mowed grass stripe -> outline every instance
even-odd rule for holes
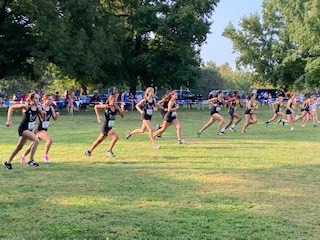
[[[293,134],[289,128],[272,123],[266,128],[263,122],[273,114],[266,108],[262,108],[257,113],[259,123],[250,127],[246,135],[240,134],[243,121],[237,128],[237,133],[232,133],[227,130],[227,134],[220,137],[216,135],[217,122],[198,138],[195,133],[209,120],[209,111],[185,110],[180,111],[178,117],[183,127],[182,133],[187,142],[183,145],[178,145],[174,126],[170,127],[161,139],[156,139],[161,149],[153,150],[146,133],[125,140],[125,131],[141,127],[140,117],[137,112],[127,112],[124,119],[118,117],[114,128],[120,138],[114,149],[115,158],[108,158],[105,154],[111,139],[106,139],[93,153],[91,158],[85,157],[84,152],[100,134],[100,127],[93,112],[77,114],[72,117],[64,115],[51,125],[49,132],[55,138],[50,154],[53,164],[45,164],[41,162],[45,143],[40,144],[36,154],[36,160],[40,160],[40,168],[32,169],[20,164],[18,156],[13,163],[14,171],[1,170],[0,179],[1,186],[0,197],[0,238],[9,239],[185,239],[317,239],[320,234],[319,209],[320,154],[319,145],[320,129],[312,127],[310,123],[303,129],[299,121]],[[13,118],[14,126],[8,128],[1,126],[0,149],[3,162],[9,156],[17,141],[17,128],[22,116],[17,113]],[[161,122],[160,114],[156,113],[153,119],[153,126]],[[6,119],[5,112],[1,111],[0,121],[4,123]],[[227,117],[226,111],[221,112]]]

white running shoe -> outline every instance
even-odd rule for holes
[[[128,140],[131,136],[131,133],[132,132],[128,131],[126,133],[126,137]]]
[[[231,127],[231,128],[228,129],[232,132],[236,132],[236,130],[235,129]]]
[[[157,144],[154,144],[153,147],[153,149],[160,149],[161,146]]]
[[[110,157],[115,157],[114,153],[110,150],[106,152],[108,153],[106,155]]]

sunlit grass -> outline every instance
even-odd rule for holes
[[[118,118],[114,128],[120,138],[114,149],[115,158],[109,158],[105,155],[110,141],[108,138],[95,150],[90,158],[85,156],[84,152],[98,136],[100,129],[93,112],[77,114],[72,117],[64,115],[50,127],[49,133],[54,136],[54,143],[50,152],[51,164],[41,163],[45,143],[41,143],[35,157],[40,163],[39,169],[31,169],[19,163],[18,155],[13,164],[14,170],[9,171],[2,167],[0,177],[1,188],[0,195],[0,239],[173,239],[317,239],[320,234],[319,208],[320,154],[320,129],[308,125],[304,128],[297,124],[295,132],[291,133],[288,127],[283,127],[275,123],[265,128],[264,122],[271,114],[266,108],[257,112],[259,123],[251,126],[246,135],[241,134],[242,122],[235,133],[228,132],[225,136],[220,137],[216,135],[216,123],[198,138],[195,133],[208,121],[209,115],[208,111],[182,110],[178,116],[183,126],[183,136],[188,143],[182,145],[178,145],[174,127],[170,127],[163,137],[157,141],[162,147],[158,150],[153,150],[146,134],[136,135],[128,140],[125,139],[125,131],[141,127],[140,117],[137,112],[128,112],[123,120]],[[0,149],[2,161],[6,160],[17,143],[17,128],[22,116],[15,115],[13,119],[14,125],[8,129],[1,123]],[[154,126],[161,121],[160,114],[156,114],[153,119]],[[5,123],[5,113],[2,109],[0,113],[0,122]]]

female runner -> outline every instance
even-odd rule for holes
[[[295,131],[294,130],[295,121],[295,117],[294,115],[295,113],[293,109],[293,105],[297,105],[296,100],[295,102],[296,95],[295,93],[289,94],[291,93],[287,93],[286,95],[288,99],[288,101],[286,107],[286,113],[287,119],[283,119],[280,121],[287,123],[291,125],[291,132]]]
[[[33,142],[33,145],[30,150],[30,159],[28,162],[28,166],[32,166],[37,167],[40,165],[34,161],[34,155],[39,143],[39,139],[33,131],[33,130],[37,116],[41,119],[43,119],[45,115],[40,106],[37,106],[39,101],[39,95],[34,92],[28,95],[26,104],[16,104],[10,107],[8,111],[6,126],[12,125],[11,119],[13,110],[22,109],[24,114],[23,119],[18,129],[19,137],[18,143],[16,147],[6,162],[3,163],[4,167],[10,170],[13,168],[11,163],[13,159],[27,142],[29,140]]]
[[[250,100],[248,102],[245,112],[245,121],[246,121],[243,127],[242,132],[242,133],[246,133],[245,132],[249,125],[254,124],[258,121],[257,120],[255,113],[253,112],[258,109],[256,102],[257,93],[253,93],[251,96]]]
[[[48,94],[44,94],[42,98],[42,110],[46,113],[44,117],[44,121],[40,120],[39,118],[39,123],[34,132],[35,132],[37,137],[41,140],[42,140],[46,141],[45,152],[43,158],[44,162],[50,162],[48,155],[48,153],[52,144],[53,140],[51,136],[48,133],[49,122],[51,117],[56,121],[59,115],[59,112],[55,112],[55,111],[52,105],[53,99],[52,95]],[[25,158],[30,152],[33,145],[33,143],[31,143],[31,144],[25,152],[20,158],[21,162],[23,163],[25,162]]]
[[[274,111],[274,114],[272,118],[265,122],[266,126],[271,122],[275,120],[279,115],[280,117],[278,121],[279,124],[283,118],[284,119],[285,119],[285,115],[281,110],[281,109],[284,105],[283,98],[282,96],[279,96],[277,100],[278,101],[276,101],[271,104],[272,108],[272,111]]]
[[[128,139],[134,134],[144,133],[147,128],[149,132],[149,138],[152,144],[154,149],[158,149],[161,147],[155,142],[155,138],[153,134],[153,130],[151,122],[153,111],[157,110],[156,104],[156,100],[154,96],[154,91],[152,87],[149,87],[145,90],[145,94],[143,99],[138,103],[136,105],[137,110],[141,113],[141,118],[142,124],[141,128],[133,130],[134,131],[127,131],[126,134],[127,139]]]
[[[236,126],[242,119],[240,115],[241,114],[236,113],[235,111],[237,107],[241,107],[241,109],[244,105],[242,101],[241,102],[240,94],[238,91],[234,91],[234,96],[229,100],[225,103],[229,104],[229,115],[230,117],[228,122],[225,126],[225,127],[221,129],[221,132],[224,133],[227,128],[231,125],[235,117],[238,120],[228,129],[232,132],[235,132],[236,130],[235,131]]]
[[[197,133],[197,135],[198,139],[204,130],[205,130],[213,124],[216,120],[219,121],[217,135],[221,136],[222,134],[223,136],[223,132],[221,132],[222,125],[224,122],[224,118],[220,115],[219,111],[220,111],[223,104],[224,104],[223,95],[222,91],[218,91],[218,93],[212,98],[207,100],[206,103],[212,103],[212,109],[210,114],[211,116],[209,122],[202,127]]]
[[[311,103],[310,94],[306,94],[305,97],[305,98],[302,104],[301,109],[301,115],[296,116],[295,118],[295,122],[299,120],[299,119],[303,119],[302,127],[305,127],[306,122],[309,121],[310,117],[310,107]]]
[[[320,97],[317,98],[314,94],[311,104],[310,108],[310,112],[313,120],[313,126],[316,127],[317,127],[317,126],[319,122],[318,118],[317,109],[319,108],[320,104]]]
[[[170,100],[169,100],[167,108],[167,111],[164,116],[164,120],[161,128],[157,130],[154,134],[154,136],[158,136],[162,134],[169,126],[173,124],[176,127],[177,131],[178,144],[183,144],[186,142],[185,141],[181,136],[181,125],[178,119],[177,118],[177,111],[179,108],[179,106],[176,101],[177,97],[177,93],[175,91],[171,91],[168,96]]]
[[[116,97],[112,94],[108,99],[105,104],[100,105],[100,104],[95,105],[94,107],[97,118],[97,122],[99,123],[102,121],[102,117],[99,112],[100,109],[104,110],[105,117],[105,121],[101,129],[101,132],[97,139],[85,153],[85,155],[90,157],[95,148],[108,136],[112,138],[112,140],[109,146],[109,148],[107,152],[107,156],[111,157],[115,157],[115,156],[112,150],[118,140],[118,136],[116,133],[112,128],[114,126],[115,120],[117,113],[122,117],[124,116],[124,104],[122,101],[121,106],[122,107],[119,107],[116,101]]]

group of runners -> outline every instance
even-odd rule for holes
[[[55,120],[59,117],[59,112],[56,112],[53,106],[53,96],[45,93],[42,97],[42,103],[40,104],[40,97],[37,93],[33,92],[28,95],[27,103],[23,104],[15,104],[9,108],[6,126],[10,126],[13,111],[21,109],[24,112],[23,119],[18,129],[19,137],[18,144],[8,159],[2,164],[8,169],[12,169],[12,162],[14,158],[28,141],[32,142],[27,149],[20,157],[21,162],[25,163],[27,155],[29,154],[28,166],[38,167],[40,164],[34,161],[34,156],[40,140],[46,141],[43,159],[46,162],[50,162],[48,154],[50,148],[52,144],[52,138],[48,133],[48,129],[51,117]],[[185,142],[181,135],[181,125],[177,117],[177,113],[179,106],[177,99],[177,95],[176,91],[168,92],[158,103],[155,98],[153,88],[150,87],[145,90],[144,98],[136,104],[136,108],[141,115],[142,126],[139,128],[126,132],[126,138],[129,139],[136,134],[143,133],[147,130],[150,141],[154,149],[159,149],[160,147],[156,142],[156,138],[160,137],[166,131],[169,126],[174,125],[176,129],[178,142],[180,144],[184,144]],[[257,123],[257,118],[254,112],[258,109],[257,102],[257,93],[252,93],[246,104],[240,96],[239,92],[234,92],[233,96],[228,100],[224,100],[222,91],[218,91],[214,97],[205,102],[211,105],[210,119],[197,133],[197,137],[200,137],[202,133],[216,121],[218,122],[217,136],[223,135],[228,127],[231,132],[236,132],[236,127],[242,120],[241,116],[236,110],[240,108],[245,108],[244,114],[245,118],[245,122],[242,129],[242,133],[245,133],[249,125]],[[272,108],[274,112],[273,116],[266,123],[266,125],[275,120],[279,117],[278,123],[291,124],[291,131],[294,131],[294,125],[299,119],[303,119],[303,127],[312,117],[314,126],[318,125],[317,109],[320,107],[320,98],[310,94],[303,101],[300,115],[296,115],[293,106],[298,104],[296,100],[296,94],[288,94],[286,104],[282,96],[278,97],[272,104]],[[112,150],[119,138],[113,128],[117,114],[124,118],[124,102],[118,103],[118,94],[110,95],[104,104],[95,105],[94,108],[98,124],[104,119],[99,112],[103,111],[105,119],[101,129],[101,132],[90,148],[85,151],[85,155],[90,157],[95,148],[104,140],[108,137],[112,139],[107,152],[108,157],[115,157]],[[160,109],[163,120],[162,124],[158,124],[155,132],[151,122],[154,111]],[[228,106],[229,119],[224,126],[225,119],[220,113],[223,106]],[[281,109],[286,107],[285,114]],[[36,123],[37,118],[40,120]]]

